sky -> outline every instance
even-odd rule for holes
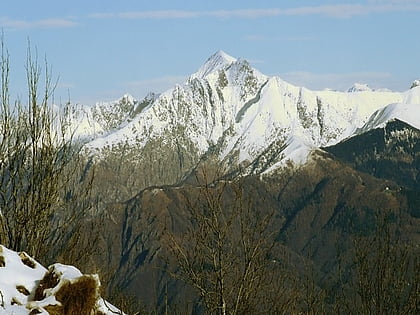
[[[188,0],[77,0],[67,1],[45,0],[0,0],[0,24],[10,61],[10,81],[12,97],[23,99],[26,95],[25,65],[29,46],[42,65],[46,59],[54,77],[58,79],[55,95],[56,102],[64,102],[70,99],[74,103],[91,105],[96,102],[114,100],[128,93],[141,100],[149,91],[161,92],[184,80],[193,73],[216,51],[222,50],[234,57],[246,59],[257,69],[267,75],[276,75],[293,84],[316,90],[328,88],[346,91],[354,82],[366,83],[375,88],[387,88],[398,91],[407,90],[414,79],[420,79],[420,0],[382,0],[330,1],[302,0],[286,1],[264,0],[214,0],[210,1]]]

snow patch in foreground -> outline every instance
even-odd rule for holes
[[[13,314],[17,315],[40,314],[49,314],[48,310],[55,311],[59,309],[64,305],[59,301],[67,301],[70,305],[72,297],[83,300],[87,298],[86,292],[90,293],[90,302],[98,314],[124,314],[114,306],[106,302],[100,297],[99,292],[100,283],[98,275],[83,275],[76,267],[60,264],[56,264],[52,265],[47,269],[24,252],[18,253],[0,245],[0,314]],[[77,289],[83,286],[83,290],[78,293]],[[81,292],[85,294],[76,295]],[[88,290],[84,289],[88,286]],[[62,299],[64,294],[65,299]]]

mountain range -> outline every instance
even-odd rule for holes
[[[204,207],[199,200],[204,187],[216,192],[223,186],[223,199],[228,204],[234,202],[238,184],[255,217],[273,213],[272,232],[282,249],[273,253],[276,262],[286,255],[291,262],[290,269],[305,279],[304,268],[311,267],[315,287],[321,290],[339,292],[343,271],[349,284],[354,271],[354,243],[362,236],[375,236],[383,218],[390,218],[399,237],[412,244],[420,242],[420,199],[420,85],[417,79],[406,92],[395,92],[385,89],[373,90],[366,85],[357,83],[344,92],[327,90],[314,91],[288,83],[277,77],[266,76],[250,66],[248,61],[232,57],[219,50],[184,82],[160,94],[149,93],[141,102],[127,94],[115,102],[99,103],[92,107],[78,109],[72,113],[72,127],[75,137],[84,143],[84,151],[90,158],[88,165],[96,165],[96,179],[99,184],[98,201],[107,218],[88,222],[89,238],[96,231],[100,236],[86,266],[102,266],[110,277],[106,279],[108,293],[117,291],[140,299],[153,309],[163,311],[164,301],[192,301],[197,297],[183,284],[170,277],[167,270],[175,267],[171,261],[167,233],[181,238],[195,227],[191,218],[192,201],[197,200],[198,208]],[[358,289],[353,287],[350,296],[355,296]],[[101,226],[98,232],[91,226]]]
[[[90,107],[78,105],[70,109],[68,124],[78,148],[82,148],[80,177],[75,178],[88,191],[71,205],[85,209],[75,223],[76,230],[62,232],[70,241],[50,250],[53,260],[77,266],[91,275],[83,275],[73,267],[55,264],[46,269],[23,252],[18,254],[0,245],[0,309],[32,314],[32,309],[47,313],[67,314],[62,287],[87,279],[93,283],[91,305],[99,314],[120,312],[99,297],[99,274],[106,299],[128,313],[150,311],[157,314],[178,313],[202,314],[209,310],[202,293],[215,283],[213,276],[222,270],[225,276],[223,281],[230,294],[236,290],[246,270],[254,270],[251,279],[259,279],[254,298],[241,313],[294,313],[369,314],[369,307],[377,307],[369,292],[381,287],[382,309],[375,313],[418,313],[420,290],[420,197],[420,80],[414,81],[406,92],[395,92],[385,89],[372,89],[365,84],[356,83],[346,91],[314,91],[288,83],[276,76],[267,76],[252,67],[249,62],[218,51],[182,83],[160,94],[150,93],[141,101],[128,94],[113,102],[100,102]],[[223,249],[218,257],[228,262],[220,269],[213,255],[218,246]],[[64,198],[73,198],[70,187]],[[55,280],[47,287],[43,287],[49,278]],[[255,255],[247,251],[255,245]],[[203,282],[193,285],[194,278]]]
[[[149,94],[141,102],[127,94],[115,102],[103,103],[76,111],[72,121],[76,136],[84,140],[86,150],[93,156],[103,156],[123,149],[134,160],[140,162],[146,154],[153,160],[157,158],[165,160],[158,172],[166,172],[165,166],[172,168],[173,177],[162,178],[152,184],[174,184],[204,160],[210,160],[226,173],[240,169],[248,173],[265,173],[285,165],[288,160],[301,165],[305,162],[310,151],[316,148],[334,145],[347,138],[367,131],[396,118],[418,127],[420,123],[420,110],[420,88],[414,82],[411,89],[404,92],[393,92],[385,89],[373,90],[366,85],[357,83],[346,92],[332,91],[314,91],[290,84],[278,77],[269,77],[252,68],[247,60],[232,57],[219,50],[184,82],[160,94]],[[164,156],[170,156],[167,162]]]

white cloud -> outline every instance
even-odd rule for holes
[[[282,15],[282,9],[238,9],[236,10],[228,10],[208,11],[202,12],[202,16],[206,16],[224,18],[258,18],[275,16]]]
[[[395,83],[391,74],[386,72],[366,72],[344,73],[314,73],[297,71],[293,72],[284,73],[280,76],[286,81],[298,86],[303,86],[315,90],[322,90],[327,88],[344,91],[350,87],[355,83],[367,83],[373,88],[387,88],[396,89]]]
[[[118,13],[97,13],[89,15],[92,18],[108,18],[131,19],[185,19],[205,17],[230,18],[256,19],[260,18],[282,16],[294,16],[321,15],[336,18],[348,18],[356,16],[378,13],[398,11],[420,11],[420,1],[416,0],[403,0],[399,1],[391,0],[389,1],[370,1],[366,4],[344,4],[328,5],[310,6],[290,8],[249,9],[220,10],[210,11],[171,10],[141,11],[133,11]]]
[[[243,38],[243,39],[247,41],[267,42],[280,41],[313,41],[317,39],[316,37],[308,36],[286,36],[272,37],[261,35],[248,35]]]
[[[157,19],[178,19],[193,18],[198,16],[199,14],[196,12],[191,11],[173,10],[164,10],[160,11],[155,11],[135,12],[131,12],[121,13],[118,15],[120,18],[133,19],[140,19],[144,18]]]
[[[95,18],[110,18],[131,19],[180,19],[191,18],[200,16],[200,12],[189,11],[179,10],[160,10],[158,11],[135,11],[116,13],[99,13],[91,14],[90,17]]]
[[[64,18],[54,18],[44,19],[32,21],[15,19],[5,18],[0,18],[0,26],[5,28],[18,29],[44,28],[65,28],[74,27],[80,25],[73,20]]]
[[[51,19],[47,19],[36,21],[31,24],[35,27],[50,28],[65,28],[78,26],[79,24],[72,20],[67,19],[53,18]]]
[[[369,0],[367,1],[371,4],[400,4],[398,5],[407,4],[420,4],[420,0]]]

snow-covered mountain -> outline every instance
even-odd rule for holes
[[[402,103],[394,103],[386,106],[374,112],[367,122],[365,123],[363,127],[357,130],[358,134],[364,133],[370,130],[384,127],[387,122],[397,119],[403,121],[408,124],[420,130],[420,104]]]
[[[97,102],[94,106],[87,108],[80,106],[73,107],[70,117],[72,125],[72,131],[75,137],[87,141],[106,135],[118,128],[129,121],[131,117],[135,115],[138,110],[139,112],[139,107],[145,106],[144,104],[155,99],[155,95],[151,93],[140,103],[133,96],[126,94],[118,100],[111,102]]]
[[[228,168],[251,165],[254,172],[258,172],[281,165],[288,160],[303,162],[311,148],[332,145],[372,125],[367,121],[371,115],[387,105],[396,103],[405,104],[420,103],[420,94],[416,86],[404,93],[370,89],[367,85],[355,84],[348,92],[328,91],[313,91],[287,83],[277,76],[269,77],[252,68],[246,60],[234,58],[221,51],[213,55],[193,74],[182,84],[176,86],[157,96],[150,97],[141,103],[127,96],[112,104],[97,104],[93,109],[78,117],[81,126],[78,134],[94,139],[85,145],[91,153],[99,156],[105,152],[119,150],[123,147],[144,156],[144,151],[157,145],[175,150],[179,158],[180,168],[185,170],[185,160],[190,161],[191,166],[204,157],[210,155],[221,162]],[[161,155],[168,152],[161,151]]]
[[[373,91],[367,84],[359,83],[353,83],[355,84],[346,91],[350,93],[355,92],[360,92],[369,91],[369,92]]]

